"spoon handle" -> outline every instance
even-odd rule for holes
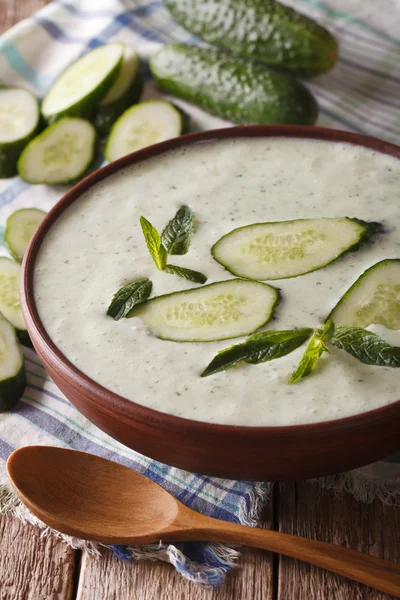
[[[207,519],[201,527],[202,533],[208,533],[203,539],[211,541],[222,541],[242,544],[275,552],[304,561],[331,571],[355,581],[400,598],[400,565],[347,548],[324,542],[314,540],[274,531],[233,524],[213,519]]]

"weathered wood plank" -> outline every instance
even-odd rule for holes
[[[0,600],[71,600],[73,589],[73,578],[75,558],[75,551],[71,548],[54,537],[41,537],[40,530],[9,516],[2,516],[0,520]]]
[[[29,16],[47,4],[51,0],[1,0],[0,5],[0,33],[7,30],[19,21]]]
[[[400,512],[398,508],[385,506],[378,501],[371,505],[366,505],[355,501],[353,497],[346,493],[336,494],[332,491],[322,489],[315,485],[303,483],[280,485],[279,502],[279,527],[281,531],[349,547],[396,562],[400,561]],[[305,563],[284,557],[280,557],[279,572],[278,600],[296,599],[303,600],[392,600],[391,596],[381,593]]]
[[[124,563],[114,558],[111,552],[105,551],[100,559],[90,557],[87,553],[83,553],[77,600],[127,600],[159,600],[163,599],[180,600],[246,600],[273,600],[273,570],[272,555],[266,552],[244,548],[238,567],[231,573],[225,586],[216,591],[204,590],[182,578],[171,565],[158,562],[142,561],[135,563]],[[272,525],[272,501],[270,501],[265,512],[263,526],[269,529]]]

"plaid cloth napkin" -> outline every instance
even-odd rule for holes
[[[270,484],[224,480],[189,473],[154,461],[126,448],[96,428],[74,409],[49,378],[33,350],[25,350],[28,383],[24,397],[13,412],[0,415],[0,510],[11,508],[23,518],[41,524],[17,502],[10,489],[5,470],[5,460],[14,449],[27,444],[51,444],[90,452],[122,463],[147,475],[167,489],[185,504],[203,513],[226,520],[255,526],[263,502],[268,494]],[[314,79],[309,85],[318,98],[321,110],[318,124],[369,134],[400,144],[400,37],[400,0],[328,0],[323,3],[316,0],[293,0],[288,3],[330,28],[340,41],[341,55],[339,62],[332,72]],[[64,67],[86,51],[111,40],[120,40],[135,45],[145,60],[161,43],[176,41],[199,43],[174,22],[161,2],[148,0],[60,0],[52,2],[37,14],[14,27],[0,38],[0,75],[2,84],[28,87],[41,97]],[[218,544],[188,544],[152,546],[138,548],[114,547],[115,553],[122,559],[148,557],[169,560],[188,580],[207,585],[219,585],[234,562],[238,552]],[[383,501],[393,501],[400,492],[400,456],[332,478],[318,481],[322,484],[347,489],[359,498],[369,502],[378,495]],[[19,208],[33,206],[48,210],[67,191],[65,186],[30,186],[17,178],[0,182],[0,222],[4,223],[8,215]],[[195,108],[182,104],[192,117],[192,129],[204,129],[230,125]],[[157,93],[149,80],[144,95],[151,96]],[[79,541],[69,539],[70,544],[79,545]]]

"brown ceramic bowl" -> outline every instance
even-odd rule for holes
[[[260,480],[277,480],[305,478],[324,475],[354,468],[382,458],[398,449],[400,436],[400,401],[359,415],[332,421],[306,425],[271,427],[247,427],[210,424],[171,416],[136,404],[106,389],[92,380],[68,361],[47,334],[38,314],[33,293],[33,277],[38,250],[47,232],[64,211],[89,188],[104,178],[124,167],[202,140],[217,140],[223,138],[276,136],[310,138],[355,144],[400,158],[400,148],[373,138],[329,129],[287,126],[253,126],[210,131],[188,135],[167,141],[126,156],[95,172],[71,189],[47,215],[33,239],[25,258],[21,294],[22,309],[30,337],[48,372],[62,391],[78,410],[101,429],[130,448],[162,462],[188,470],[221,477]]]

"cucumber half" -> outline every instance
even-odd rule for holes
[[[19,209],[8,217],[6,224],[5,239],[5,244],[14,259],[21,263],[27,247],[34,233],[46,214],[45,212],[35,208]]]
[[[90,118],[96,106],[106,94],[117,77],[123,53],[123,46],[119,43],[110,43],[94,49],[81,57],[69,66],[56,80],[44,98],[42,105],[42,113],[45,119],[50,123],[64,116],[77,116]]]
[[[345,293],[327,318],[337,324],[361,327],[365,328],[372,324],[382,325],[392,330],[400,330],[400,259],[385,259],[375,264],[366,270]]]
[[[121,114],[130,106],[134,104],[139,100],[143,86],[143,79],[140,67],[140,60],[135,48],[129,45],[124,45],[122,60],[117,77],[106,95],[101,101],[97,109],[94,120],[94,124],[98,132],[103,135],[107,135],[112,125]]]
[[[18,335],[26,336],[26,327],[23,318],[20,303],[19,289],[21,272],[21,265],[5,257],[0,257],[0,311],[17,331]]]
[[[12,409],[21,397],[24,391],[26,383],[26,378],[23,354],[16,335],[14,327],[0,313],[0,412],[6,411]]]
[[[358,245],[369,231],[368,225],[356,220],[345,217],[338,218],[303,219],[253,224],[235,229],[218,240],[211,250],[214,259],[226,268],[232,274],[256,280],[272,280],[290,278],[305,274],[324,267],[341,256],[345,252]]]
[[[164,92],[183,99],[213,114],[238,124],[293,124],[314,125],[318,115],[318,105],[310,91],[294,78],[269,68],[264,65],[235,56],[211,47],[203,47],[180,44],[172,44],[164,46],[151,57],[150,68],[153,76],[159,86]]]
[[[207,342],[238,337],[252,333],[270,320],[275,306],[279,298],[279,294],[276,289],[266,284],[238,279],[233,279],[189,290],[159,296],[139,306],[129,313],[128,317],[139,317],[154,335],[162,339],[180,342]]]
[[[109,162],[140,149],[180,135],[183,131],[184,125],[184,118],[177,108],[167,101],[156,100],[139,103],[125,111],[112,127],[105,149],[105,156]]]
[[[35,134],[39,127],[40,115],[39,105],[35,96],[28,91],[20,88],[2,88],[0,91],[0,178],[4,178],[11,177],[17,174],[17,161],[23,149]]]
[[[24,150],[18,162],[18,171],[22,179],[29,183],[39,183],[56,184],[69,182],[81,176],[89,167],[93,160],[95,152],[96,132],[92,124],[83,119],[66,117],[45,129],[41,134],[32,140]]]

